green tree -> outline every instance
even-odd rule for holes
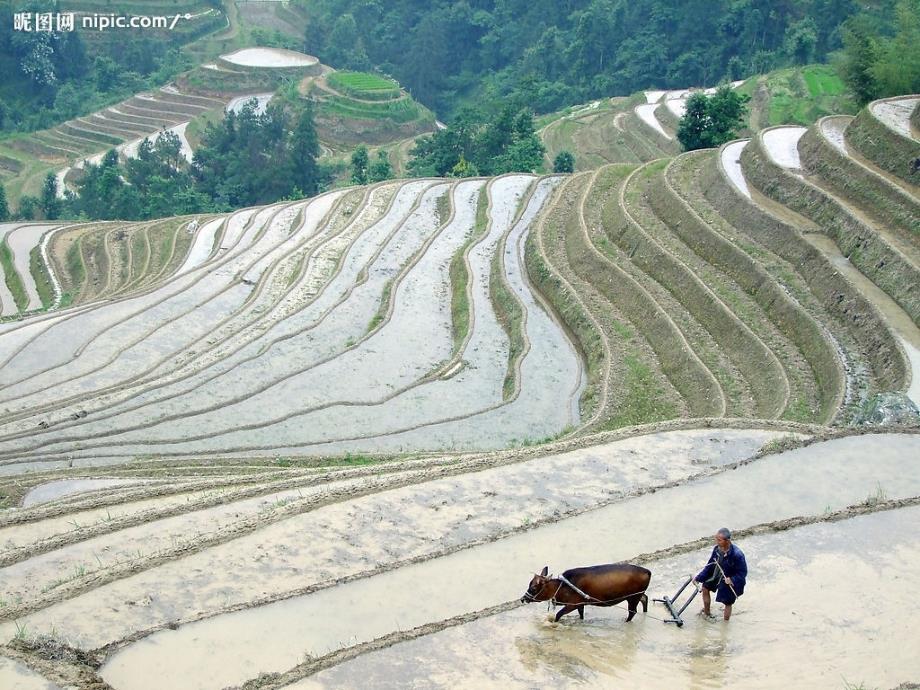
[[[0,221],[8,221],[10,216],[8,203],[4,186],[0,183]]]
[[[352,170],[351,177],[352,184],[360,185],[367,184],[369,177],[369,162],[368,151],[365,145],[361,145],[356,148],[351,157],[351,166]]]
[[[920,0],[902,0],[896,5],[897,31],[893,39],[881,39],[876,60],[870,71],[878,87],[878,96],[889,96],[920,93]]]
[[[746,95],[739,94],[726,85],[721,87],[710,98],[700,92],[692,94],[687,100],[685,113],[679,122],[677,137],[686,151],[719,146],[737,137],[738,130],[744,126],[747,109],[746,104],[749,99]]]
[[[677,138],[686,151],[708,147],[708,132],[711,125],[708,110],[708,99],[701,91],[690,95],[686,102],[686,108],[684,116],[680,119],[677,132]]]
[[[558,173],[570,173],[574,172],[575,162],[575,158],[573,154],[566,150],[561,150],[555,158],[553,164],[553,172]]]
[[[872,35],[870,30],[863,22],[855,21],[846,23],[842,35],[844,48],[841,61],[838,66],[840,76],[854,94],[858,103],[864,104],[878,97],[879,89],[874,72],[878,51],[875,39]]]
[[[319,141],[315,126],[313,107],[309,101],[297,119],[297,123],[291,137],[290,150],[290,156],[294,186],[307,196],[313,196],[319,191],[320,181],[319,167],[317,161],[320,154],[320,148]]]
[[[96,57],[93,66],[96,88],[102,92],[107,92],[113,89],[117,86],[120,74],[122,70],[114,60],[106,56],[101,55]]]
[[[39,204],[39,200],[37,197],[29,195],[23,195],[19,201],[19,210],[17,215],[19,219],[26,220],[33,220],[35,217],[35,211]]]
[[[370,165],[369,174],[369,180],[372,182],[378,182],[392,178],[393,171],[386,151],[380,150],[377,154],[376,160]]]
[[[450,176],[458,178],[475,177],[479,175],[479,172],[474,164],[466,160],[462,153],[456,165],[451,169]]]
[[[784,51],[794,63],[805,64],[813,60],[818,40],[818,27],[813,17],[806,17],[789,26],[785,33],[784,44]]]
[[[40,200],[40,205],[46,219],[53,220],[59,218],[61,207],[60,200],[58,197],[58,189],[57,180],[53,172],[49,172],[44,179]]]

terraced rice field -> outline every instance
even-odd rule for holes
[[[149,94],[139,94],[125,101],[88,116],[68,121],[51,129],[36,132],[26,137],[10,140],[7,145],[21,153],[57,167],[56,176],[58,193],[62,198],[66,189],[73,189],[73,184],[86,162],[98,165],[106,151],[113,148],[124,158],[136,157],[139,145],[146,137],[154,142],[162,131],[167,130],[178,135],[182,144],[182,155],[191,161],[192,151],[185,137],[185,129],[193,118],[223,107],[228,99],[207,97],[185,93],[170,85]]]
[[[842,682],[892,685],[919,680],[914,656],[894,637],[907,627],[916,585],[920,379],[919,187],[889,160],[918,142],[899,128],[912,96],[801,127],[771,128],[720,149],[605,163],[569,176],[508,175],[492,179],[390,181],[218,216],[29,229],[29,243],[10,244],[17,271],[43,269],[66,306],[0,324],[0,636],[0,683],[32,687],[195,688],[539,686],[777,686],[840,687]],[[518,600],[532,572],[627,559],[652,569],[654,596],[670,593],[705,561],[714,528],[733,527],[752,571],[730,625],[693,618],[682,629],[662,624],[658,605],[626,626],[622,609],[593,609],[554,625]],[[631,100],[593,104],[543,129],[548,139],[573,126],[585,136],[600,113],[653,146]],[[802,580],[821,583],[821,597],[802,596]],[[670,111],[664,91],[649,106]],[[886,596],[863,602],[883,581]]]

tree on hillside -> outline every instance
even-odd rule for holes
[[[877,97],[878,89],[873,69],[877,59],[877,50],[876,41],[870,30],[864,23],[854,21],[846,24],[842,35],[844,47],[838,69],[840,76],[854,94],[859,104],[865,104]]]
[[[455,120],[445,129],[418,140],[411,154],[408,169],[414,176],[441,176],[496,175],[508,172],[533,172],[541,166],[545,150],[535,131],[532,111],[512,102],[504,104],[497,113],[491,114],[470,108],[463,109]]]
[[[700,92],[692,94],[687,100],[685,115],[680,120],[677,133],[678,139],[686,151],[719,146],[737,137],[738,132],[744,125],[749,97],[738,93],[726,85],[721,87],[710,98]]]
[[[361,145],[356,148],[351,157],[351,166],[352,170],[351,177],[352,184],[360,185],[367,184],[369,177],[369,158],[366,146]]]
[[[872,73],[878,86],[879,96],[890,96],[906,94],[914,94],[920,92],[920,0],[902,0],[896,5],[897,23],[897,32],[893,38],[884,38],[880,41],[877,59],[872,68]]]
[[[575,156],[569,151],[563,150],[554,158],[553,168],[553,172],[558,173],[570,173],[574,172],[575,162]]]
[[[39,205],[39,200],[37,197],[29,195],[23,195],[19,200],[19,208],[16,218],[22,220],[34,220],[35,216],[35,210]]]
[[[393,173],[391,164],[386,151],[380,149],[375,160],[370,166],[369,171],[369,181],[373,182],[377,182],[390,179]]]
[[[10,216],[8,203],[4,186],[0,183],[0,221],[8,221]]]
[[[312,103],[308,102],[298,118],[297,123],[291,136],[290,147],[290,156],[292,172],[292,177],[295,187],[308,196],[312,196],[318,193],[321,181],[321,177],[317,160],[321,152],[318,137],[315,126]]]
[[[48,172],[44,180],[40,200],[40,205],[46,219],[51,220],[57,219],[60,215],[61,205],[58,195],[58,189],[57,180],[53,172]]]

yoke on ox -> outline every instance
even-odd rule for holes
[[[524,603],[547,601],[553,606],[563,605],[554,618],[558,622],[563,615],[577,610],[581,619],[584,619],[584,605],[610,607],[625,601],[629,604],[627,622],[631,621],[637,611],[638,603],[642,603],[643,611],[647,612],[648,598],[645,592],[650,583],[651,573],[648,569],[628,563],[616,563],[571,569],[556,577],[548,577],[548,567],[544,567],[541,573],[534,576],[521,599]]]

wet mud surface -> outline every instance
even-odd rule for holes
[[[648,617],[640,612],[632,623],[626,625],[624,609],[587,608],[584,622],[571,614],[558,624],[547,622],[544,604],[534,604],[370,653],[288,686],[300,690],[327,688],[502,688],[569,687],[667,688],[776,687],[843,688],[849,684],[888,688],[918,678],[918,639],[904,639],[904,632],[912,628],[913,595],[920,584],[920,547],[911,534],[920,517],[920,507],[911,507],[738,540],[749,564],[748,586],[729,623],[698,618],[701,596],[695,599],[685,613],[686,624],[681,629],[656,619],[667,617],[662,604],[651,604]],[[696,572],[708,556],[708,550],[645,564],[653,571],[653,596],[671,595],[690,572]]]
[[[584,514],[478,546],[272,604],[218,616],[154,634],[116,653],[101,673],[115,688],[146,688],[146,671],[170,661],[169,682],[184,688],[207,687],[207,683],[238,684],[262,672],[282,672],[301,663],[305,656],[316,657],[402,630],[436,622],[518,598],[531,573],[546,564],[555,572],[578,565],[634,558],[638,554],[705,537],[729,515],[733,528],[834,511],[869,500],[880,492],[892,499],[920,495],[920,477],[905,471],[920,450],[920,438],[910,435],[852,436],[764,458],[734,470],[619,502]],[[477,582],[477,588],[450,588],[457,582]],[[34,620],[49,622],[47,611]],[[641,516],[641,529],[636,529],[637,516]]]

